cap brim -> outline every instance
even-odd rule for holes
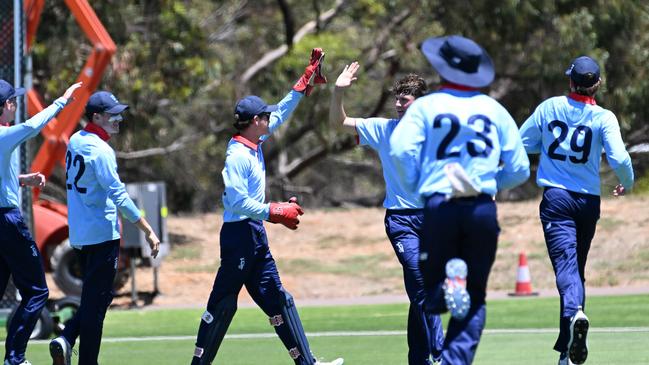
[[[21,96],[25,94],[26,90],[25,88],[15,88],[15,89],[14,93],[9,97],[11,98]]]
[[[118,114],[129,108],[129,106],[127,105],[122,104],[118,104],[104,111],[105,113],[114,114]]]
[[[271,113],[277,110],[278,110],[278,105],[268,105],[264,108],[263,112],[267,113]]]
[[[495,72],[493,63],[490,57],[481,46],[482,52],[481,62],[476,73],[468,73],[459,69],[451,67],[447,62],[440,54],[440,49],[448,37],[434,37],[424,41],[421,47],[422,52],[430,63],[440,75],[443,79],[456,84],[479,88],[480,87],[485,87],[492,83],[495,77]]]

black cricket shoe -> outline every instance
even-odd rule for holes
[[[589,321],[587,317],[583,312],[581,307],[579,307],[577,312],[571,320],[570,327],[570,339],[568,343],[568,353],[570,361],[576,365],[584,364],[587,358],[588,354],[587,335],[589,327]]]

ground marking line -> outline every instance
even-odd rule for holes
[[[393,331],[338,331],[316,332],[307,332],[307,337],[351,337],[374,336],[401,336],[406,335],[406,331],[398,330]],[[144,336],[140,337],[129,337],[103,338],[101,342],[106,343],[142,342],[149,341],[175,341],[194,340],[196,336]],[[547,328],[528,328],[526,329],[484,329],[483,334],[520,334],[557,333],[559,329]],[[649,332],[649,327],[603,327],[599,328],[590,328],[588,333],[640,333]],[[225,339],[252,339],[275,338],[276,333],[253,333],[251,334],[238,334],[226,335]],[[36,340],[29,343],[42,344],[47,344],[50,340]]]

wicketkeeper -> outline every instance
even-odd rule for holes
[[[321,66],[325,54],[320,48],[312,49],[310,61],[304,73],[288,94],[276,105],[268,105],[258,96],[246,96],[237,102],[234,113],[236,133],[228,143],[225,164],[222,174],[225,187],[222,198],[224,206],[224,221],[220,234],[221,261],[205,311],[201,318],[191,365],[206,365],[212,363],[236,310],[238,293],[244,285],[253,299],[265,313],[296,365],[339,365],[343,363],[341,358],[329,363],[318,362],[312,354],[292,297],[282,286],[275,262],[270,251],[263,222],[280,223],[293,230],[298,229],[299,217],[304,212],[293,197],[287,202],[265,202],[265,167],[261,144],[289,118],[303,96],[310,94],[315,84],[323,84],[327,81],[321,73]]]

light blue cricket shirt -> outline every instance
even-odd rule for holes
[[[634,175],[631,160],[622,140],[618,121],[612,112],[596,105],[594,98],[571,93],[570,96],[553,97],[542,102],[520,128],[520,132],[525,147],[528,153],[540,153],[540,162],[536,181],[539,186],[560,188],[575,192],[596,195],[600,195],[600,166],[603,147],[609,164],[615,172],[624,188],[629,190],[633,187]]]
[[[84,130],[76,132],[70,139],[66,155],[66,179],[68,214],[69,236],[71,245],[76,247],[101,243],[120,238],[120,228],[117,210],[128,220],[133,223],[137,222],[141,217],[140,212],[128,195],[125,188],[118,175],[115,153],[109,145],[96,134]]]
[[[52,120],[64,107],[67,101],[63,98],[59,98],[51,105],[23,123],[7,127],[0,126],[0,208],[15,208],[19,207],[19,165],[17,147],[22,143],[28,139],[36,136],[48,122]]]
[[[498,190],[512,188],[524,182],[529,176],[529,161],[522,144],[518,129],[512,117],[502,105],[492,98],[477,91],[468,91],[451,88],[444,88],[439,91],[419,98],[412,103],[390,137],[391,155],[395,160],[395,166],[401,180],[406,188],[418,191],[421,196],[427,197],[435,193],[450,194],[452,190],[451,185],[444,172],[444,166],[448,163],[455,162],[460,164],[482,193],[495,195]]]
[[[355,118],[356,124],[356,129],[359,139],[359,144],[368,146],[377,151],[382,165],[384,179],[386,186],[386,194],[383,205],[386,209],[419,209],[423,208],[423,202],[418,192],[412,190],[408,191],[399,178],[397,171],[394,165],[394,161],[390,156],[390,137],[399,122],[399,119],[373,118],[362,119],[360,118]]]
[[[225,188],[222,196],[224,222],[232,222],[239,221],[249,218],[257,220],[265,220],[269,218],[269,203],[265,203],[265,166],[262,148],[262,143],[289,118],[303,96],[302,93],[291,90],[278,104],[278,109],[269,116],[269,134],[262,136],[261,141],[249,141],[239,135],[235,135],[229,142],[227,147],[225,164],[222,175]]]

